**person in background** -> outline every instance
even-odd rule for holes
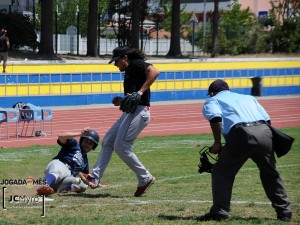
[[[0,60],[3,61],[3,73],[6,73],[6,67],[8,56],[8,51],[10,47],[10,45],[9,38],[5,35],[7,34],[7,30],[6,29],[2,29],[1,31],[0,38]]]
[[[209,98],[204,102],[202,111],[204,116],[209,122],[213,133],[214,141],[210,151],[215,154],[219,153],[218,160],[212,169],[212,185],[213,203],[210,212],[200,217],[201,221],[214,220],[218,221],[229,219],[230,204],[234,180],[236,175],[245,162],[249,159],[253,160],[259,168],[261,181],[266,194],[277,214],[277,219],[283,221],[291,221],[292,215],[291,204],[287,196],[285,188],[281,177],[276,168],[276,163],[272,138],[273,138],[272,132],[267,123],[271,124],[269,115],[265,110],[253,96],[235,93],[230,91],[227,83],[224,80],[218,79],[210,84],[208,91]],[[221,139],[222,133],[226,144],[222,146]]]

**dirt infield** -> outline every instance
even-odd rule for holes
[[[120,115],[121,111],[116,107],[108,105],[91,105],[87,106],[67,107],[53,107],[53,119],[52,123],[53,129],[53,135],[50,134],[50,121],[45,121],[45,131],[48,136],[42,137],[34,137],[30,136],[15,138],[15,123],[9,123],[9,132],[10,138],[6,139],[5,134],[6,124],[2,124],[1,131],[0,148],[20,147],[34,145],[51,145],[56,144],[57,134],[69,131],[77,131],[84,127],[89,127],[97,130],[102,138],[107,131]],[[202,134],[211,132],[209,124],[202,115],[202,111],[203,100],[197,101],[165,102],[153,103],[151,107],[151,121],[149,126],[143,130],[140,136],[163,136],[179,134]],[[272,125],[276,127],[293,127],[300,126],[300,96],[287,96],[285,97],[267,97],[258,99],[261,104],[266,108],[271,117]],[[32,123],[30,123],[28,127],[27,135],[31,135]],[[41,126],[38,121],[35,126],[37,131]],[[22,128],[23,123],[19,123],[19,134]]]

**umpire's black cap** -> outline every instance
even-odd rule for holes
[[[130,50],[131,49],[127,46],[120,46],[118,47],[113,50],[113,54],[112,58],[109,63],[110,64],[118,59],[123,56],[127,54]]]
[[[229,86],[228,85],[225,81],[221,79],[216,79],[218,80],[213,81],[210,85],[208,89],[208,93],[207,95],[212,92],[217,93],[224,90],[229,90]]]

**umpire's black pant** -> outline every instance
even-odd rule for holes
[[[272,140],[272,132],[266,124],[257,125],[249,127],[245,127],[241,125],[232,129],[226,139],[226,143],[222,151],[219,156],[218,162],[214,165],[212,173],[212,181],[213,205],[210,212],[219,214],[228,215],[230,210],[230,204],[233,184],[237,173],[246,161],[250,158],[256,163],[259,169],[261,181],[266,194],[278,214],[282,213],[291,212],[291,207],[280,175],[276,169],[276,162],[273,149]]]

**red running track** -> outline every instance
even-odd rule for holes
[[[6,124],[2,124],[1,131],[0,148],[21,147],[35,145],[51,145],[56,144],[57,134],[72,131],[78,131],[85,127],[89,127],[98,131],[102,139],[107,131],[111,126],[119,117],[121,113],[117,107],[112,106],[94,105],[89,106],[67,107],[53,107],[53,119],[52,123],[53,129],[53,133],[51,137],[50,132],[50,121],[45,121],[45,127],[46,137],[15,137],[15,124],[10,122],[9,126],[10,138],[6,139]],[[209,124],[202,115],[202,110],[203,100],[197,101],[165,102],[157,103],[153,103],[151,107],[151,120],[150,125],[143,130],[140,136],[164,136],[178,134],[194,134],[211,133]],[[265,108],[271,117],[272,125],[276,127],[293,127],[300,126],[300,96],[290,97],[259,97],[258,100]],[[32,123],[28,127],[28,134],[31,133]],[[40,123],[36,122],[36,129],[39,129]],[[22,131],[22,122],[19,126],[19,131]]]

